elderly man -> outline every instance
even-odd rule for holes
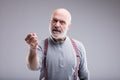
[[[30,47],[30,51],[28,55],[28,67],[33,70],[40,70],[40,80],[88,80],[88,71],[86,59],[86,52],[84,47],[81,42],[78,41],[74,39],[72,39],[67,36],[67,32],[69,29],[71,25],[71,15],[69,11],[63,8],[59,8],[61,9],[56,9],[53,13],[51,17],[50,26],[49,25],[50,36],[46,39],[45,39],[39,43],[37,35],[34,33],[28,34],[25,40],[29,45]]]

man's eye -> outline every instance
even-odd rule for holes
[[[65,23],[64,21],[60,21],[60,22],[63,26]]]
[[[53,19],[52,22],[57,22],[58,20]]]

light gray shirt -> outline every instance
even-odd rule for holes
[[[75,68],[77,64],[76,55],[75,51],[71,42],[70,38],[68,36],[64,42],[60,42],[58,43],[54,41],[50,36],[48,39],[48,47],[47,54],[46,63],[48,75],[48,80],[74,80],[75,72]],[[79,41],[75,40],[74,40],[77,45],[80,55],[80,60],[79,71],[78,76],[79,78],[77,79],[82,80],[88,80],[88,71],[86,59],[86,52],[84,46]],[[39,48],[40,64],[40,80],[44,80],[44,65],[43,67],[44,63],[44,41],[45,40],[41,41]]]

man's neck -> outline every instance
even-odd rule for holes
[[[67,37],[56,39],[52,37],[52,39],[56,42],[63,42],[67,39],[65,38]]]

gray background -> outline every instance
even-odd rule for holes
[[[85,47],[87,52],[87,56],[88,66],[90,72],[90,76],[91,80],[120,80],[120,58],[119,60],[120,54],[120,4],[120,0],[0,0],[0,80],[38,80],[39,75],[39,71],[32,71],[27,68],[26,63],[26,56],[28,52],[28,46],[25,42],[24,39],[28,33],[34,32],[37,33],[40,40],[48,36],[49,36],[49,31],[48,29],[49,21],[51,14],[54,9],[62,7],[67,9],[71,12],[72,16],[72,26],[69,32],[68,33],[69,36],[81,41],[82,41]]]

